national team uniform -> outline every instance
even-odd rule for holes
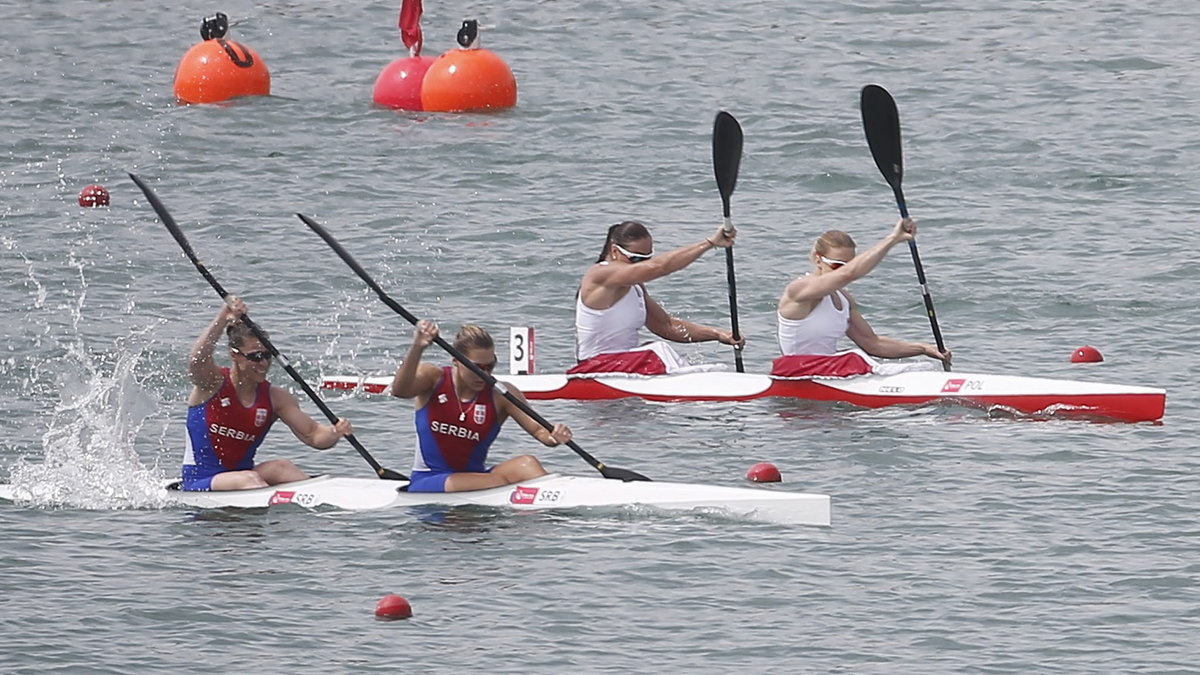
[[[242,405],[230,377],[228,368],[222,368],[223,382],[218,391],[207,400],[188,409],[186,445],[182,469],[182,490],[210,491],[213,477],[221,472],[253,469],[255,454],[264,437],[276,419],[270,396],[270,384],[264,381],[258,385],[254,402],[248,407]]]
[[[832,293],[820,299],[806,317],[799,319],[787,319],[777,312],[777,337],[782,355],[832,355],[837,353],[837,344],[840,338],[845,336],[850,320],[850,300],[843,292],[835,291],[841,302],[841,309],[834,305]]]
[[[772,362],[771,377],[788,379],[847,378],[870,373],[883,375],[915,370],[925,370],[929,364],[881,364],[859,348],[837,351],[838,340],[846,334],[851,314],[849,297],[843,291],[835,291],[841,302],[840,309],[833,304],[833,293],[822,298],[805,318],[796,320],[786,318],[777,312],[777,338],[782,355]]]
[[[408,490],[414,492],[444,492],[446,479],[454,472],[486,473],[491,470],[485,466],[487,454],[500,429],[492,388],[486,386],[471,403],[460,402],[454,389],[451,367],[446,366],[427,405],[415,411],[415,420],[418,442]]]
[[[648,318],[643,284],[636,284],[610,308],[595,310],[585,305],[580,294],[576,299],[576,354],[578,363],[567,371],[567,375],[579,375],[614,372],[647,375],[665,374],[686,366],[688,362],[663,341],[657,341],[638,346],[638,334]]]

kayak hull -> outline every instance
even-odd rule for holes
[[[644,377],[636,376],[569,377],[564,374],[503,376],[502,381],[515,385],[531,400],[606,400],[633,397],[665,402],[698,401],[741,401],[772,397],[848,403],[873,409],[893,405],[955,404],[988,409],[998,409],[1024,415],[1081,416],[1129,422],[1157,421],[1164,415],[1166,394],[1164,389],[1081,381],[991,374],[915,371],[888,375],[866,375],[841,379],[781,379],[759,374],[723,372],[703,372]],[[382,394],[392,382],[390,377],[361,378],[330,376],[323,379],[324,389],[355,390]]]
[[[569,476],[551,474],[531,481],[479,491],[444,493],[416,493],[403,490],[407,482],[375,479],[323,476],[258,489],[231,491],[193,492],[167,489],[170,500],[183,505],[201,508],[263,508],[293,505],[311,509],[322,507],[359,511],[430,505],[464,506],[469,505],[520,510],[567,509],[638,506],[671,511],[701,511],[772,523],[826,526],[831,524],[831,501],[828,495],[801,493],[765,488],[734,487],[653,481],[626,482],[601,478]],[[12,501],[25,498],[10,485],[0,485],[0,499]]]

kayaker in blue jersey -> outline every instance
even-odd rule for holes
[[[342,437],[353,432],[350,423],[342,418],[333,426],[319,424],[301,410],[295,397],[282,388],[268,383],[266,377],[273,357],[240,319],[247,311],[245,303],[237,297],[231,296],[193,346],[189,355],[188,372],[194,387],[188,397],[187,436],[182,472],[182,489],[203,491],[249,489],[305,479],[309,476],[287,459],[276,459],[254,464],[255,453],[276,418],[281,419],[299,440],[316,449],[331,448]],[[228,336],[230,368],[219,367],[214,360],[214,349],[223,332]]]
[[[864,352],[872,357],[890,359],[923,355],[948,362],[952,356],[949,351],[942,353],[932,344],[899,340],[878,335],[859,312],[854,299],[846,289],[851,282],[865,276],[877,266],[895,245],[912,240],[916,234],[916,221],[902,218],[889,234],[861,255],[856,255],[856,244],[849,235],[839,230],[828,230],[817,239],[810,254],[814,267],[813,271],[790,282],[778,302],[777,335],[783,357],[777,359],[771,374],[782,376],[822,375],[843,376],[872,372],[875,366],[855,352],[838,353],[837,344],[842,335],[847,337]],[[838,357],[818,359],[806,357]]]
[[[423,320],[417,324],[412,345],[396,373],[390,391],[396,397],[415,399],[415,423],[418,440],[409,491],[426,492],[451,492],[491,488],[533,479],[548,473],[535,456],[526,454],[505,461],[490,468],[486,466],[487,454],[503,423],[511,416],[528,433],[544,445],[552,447],[572,440],[569,427],[557,423],[548,431],[457,360],[449,367],[420,362],[421,355],[439,333],[436,324]],[[454,348],[489,374],[497,362],[493,339],[483,328],[464,324],[453,342]],[[515,386],[506,385],[509,392],[523,401],[525,397]]]
[[[726,233],[723,228],[699,242],[654,256],[652,238],[643,224],[636,221],[626,221],[610,227],[600,257],[584,274],[577,297],[575,321],[578,364],[569,370],[568,374],[623,372],[649,375],[668,373],[688,364],[666,343],[655,342],[639,346],[639,331],[643,326],[655,335],[673,342],[699,342],[716,340],[726,344],[744,345],[744,337],[735,341],[730,331],[693,323],[670,315],[652,298],[645,287],[646,283],[683,269],[712,248],[726,248],[733,245],[737,230]]]

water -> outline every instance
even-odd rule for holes
[[[508,3],[489,8],[425,7],[426,54],[449,48],[460,19],[475,15],[519,79],[516,109],[477,115],[399,114],[370,107],[371,84],[383,65],[402,54],[394,8],[356,3],[92,4],[2,2],[6,54],[0,62],[5,159],[0,169],[0,396],[0,478],[42,490],[36,503],[0,506],[0,670],[7,672],[563,672],[743,670],[753,672],[1194,672],[1198,655],[1196,395],[1193,167],[1200,163],[1192,5],[1161,1],[1152,10],[1109,1],[959,4],[818,1],[784,11],[777,3]],[[400,303],[445,325],[536,326],[539,371],[559,371],[571,363],[572,290],[612,221],[642,218],[664,250],[708,236],[721,217],[709,156],[713,113],[728,108],[745,128],[745,153],[733,202],[740,309],[748,370],[765,371],[774,354],[772,307],[820,230],[839,226],[866,247],[891,227],[896,207],[863,142],[857,92],[873,81],[896,95],[903,124],[907,195],[942,328],[960,369],[1147,384],[1169,390],[1162,425],[1012,420],[954,408],[868,411],[798,403],[690,404],[544,402],[537,411],[576,430],[578,443],[604,461],[661,479],[736,485],[752,462],[775,461],[788,489],[833,495],[833,528],[795,528],[630,510],[521,515],[472,510],[370,513],[200,512],[161,506],[153,486],[179,469],[188,347],[217,309],[217,298],[183,256],[124,173],[149,180],[219,281],[241,296],[304,376],[387,372],[407,348],[410,332],[292,214],[299,210],[323,222]],[[271,67],[274,96],[222,106],[178,107],[170,96],[173,71],[204,16],[220,8]],[[908,254],[899,249],[853,290],[880,334],[930,339]],[[328,401],[384,466],[408,469],[412,407],[398,400],[345,396]],[[712,255],[650,288],[663,306],[691,320],[720,325],[728,320],[722,256]],[[302,450],[282,426],[266,440],[261,457],[291,456],[309,471],[366,476],[369,470],[347,443],[325,452]],[[404,622],[375,622],[373,603],[389,591],[409,597],[416,616]],[[90,182],[108,186],[113,206],[84,211],[74,198]],[[552,471],[591,473],[572,453],[539,451]],[[497,458],[536,449],[511,428],[495,446]],[[1101,349],[1105,363],[1074,366],[1066,358],[1082,343]],[[729,351],[708,345],[685,348],[696,360],[730,362]]]

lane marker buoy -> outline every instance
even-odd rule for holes
[[[78,197],[78,204],[82,207],[91,207],[108,206],[110,203],[110,196],[107,190],[101,185],[87,185],[80,193]]]
[[[746,475],[747,479],[754,482],[781,482],[781,474],[778,468],[773,464],[769,462],[761,462],[752,466],[748,471]]]
[[[411,604],[404,597],[394,594],[387,594],[377,602],[374,613],[377,618],[389,620],[410,618],[412,614]]]
[[[1089,363],[1102,362],[1104,359],[1101,353],[1095,348],[1089,345],[1085,345],[1075,350],[1070,357],[1071,363]]]

